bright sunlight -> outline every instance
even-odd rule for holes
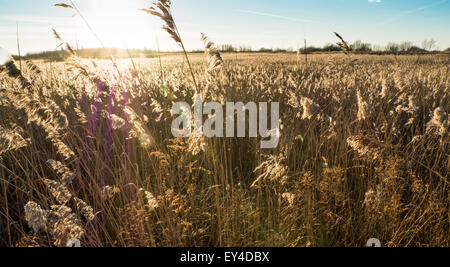
[[[91,27],[98,36],[103,44],[107,47],[126,48],[135,48],[150,47],[154,46],[154,38],[153,29],[148,27],[140,29],[141,25],[147,25],[149,21],[149,17],[138,9],[148,6],[148,2],[140,0],[132,0],[128,1],[118,0],[99,0],[91,1],[79,0],[74,4],[79,8]],[[80,34],[77,38],[85,47],[97,46],[101,45],[90,31],[86,30],[86,26],[80,17],[76,16]]]

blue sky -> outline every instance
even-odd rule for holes
[[[219,44],[248,45],[254,49],[265,48],[298,48],[306,37],[309,44],[319,46],[336,41],[332,33],[336,30],[350,42],[357,40],[385,46],[389,42],[411,41],[418,46],[425,39],[435,38],[439,49],[450,47],[450,0],[266,0],[172,0],[174,17],[188,49],[200,48],[202,44],[200,40],[200,33],[205,32],[214,41]],[[51,29],[55,28],[65,40],[81,47],[99,47],[98,43],[80,19],[73,11],[52,6],[64,0],[0,0],[0,46],[13,53],[17,52],[16,33],[16,23],[19,23],[20,40],[23,53],[54,49],[59,44],[53,37]],[[178,48],[160,28],[160,21],[136,10],[150,6],[153,0],[76,0],[75,2],[107,47],[156,48],[156,36],[163,50],[173,50]]]

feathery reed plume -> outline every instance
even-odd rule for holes
[[[218,68],[223,64],[223,60],[218,49],[214,46],[216,45],[211,41],[209,39],[204,33],[201,33],[201,39],[203,42],[205,46],[205,52],[207,59],[209,65],[208,72],[213,71],[213,70]]]
[[[188,142],[189,146],[188,148],[192,155],[194,156],[198,155],[202,152],[206,152],[207,150],[207,145],[205,141],[205,138],[200,137],[196,137],[193,135],[189,137]]]
[[[70,201],[72,197],[72,195],[66,187],[62,184],[56,181],[48,179],[44,179],[44,183],[45,183],[50,192],[58,202],[59,203],[63,205]]]
[[[48,213],[48,224],[50,229],[50,233],[54,240],[55,246],[65,246],[70,239],[75,238],[79,240],[82,238],[85,232],[81,225],[80,219],[76,216],[69,207],[61,205],[53,205]]]
[[[58,46],[56,47],[58,48],[62,46],[65,46],[67,51],[71,57],[73,57],[72,61],[79,57],[78,56],[74,50],[69,43],[63,41],[62,37],[59,34],[55,29],[52,29],[54,37],[60,42]]]
[[[406,86],[406,84],[404,80],[404,76],[403,73],[402,73],[398,71],[398,73],[397,71],[394,77],[395,85],[399,90],[403,90]]]
[[[301,104],[303,108],[303,112],[302,119],[310,119],[318,113],[320,109],[320,106],[314,103],[313,102],[312,100],[306,97],[302,97],[301,102]]]
[[[32,61],[28,60],[25,62],[28,68],[36,75],[38,75],[42,73],[42,72],[37,65],[35,65]]]
[[[171,37],[171,38],[181,46],[182,46],[182,41],[179,34],[171,12],[171,1],[169,0],[158,0],[157,2],[153,3],[153,5],[147,9],[144,8],[139,10],[149,13],[149,14],[159,17],[165,24],[163,28]]]
[[[347,54],[352,51],[351,50],[351,49],[347,42],[345,41],[343,37],[336,32],[333,33],[339,38],[341,42],[337,42],[337,44],[342,50],[343,48],[344,53]]]
[[[0,127],[0,155],[6,152],[10,151],[14,151],[21,148],[26,147],[30,143],[30,139],[24,139],[20,133],[24,131],[20,127],[16,126],[14,130],[12,130],[6,129],[1,126]]]
[[[358,111],[358,121],[362,121],[366,119],[368,115],[368,105],[363,99],[361,95],[361,93],[358,89],[357,93]]]
[[[27,222],[30,228],[32,228],[36,234],[39,230],[46,228],[48,217],[48,215],[47,211],[43,210],[40,205],[32,201],[29,201],[24,207],[25,215],[25,219]]]
[[[68,121],[66,116],[53,101],[47,99],[47,103],[43,103],[33,95],[23,93],[14,91],[10,91],[0,90],[0,93],[4,94],[6,98],[10,100],[15,109],[24,111],[28,120],[29,125],[32,121],[41,128],[46,134],[46,138],[57,148],[57,152],[66,159],[74,158],[75,154],[71,149],[60,140],[61,137],[67,129],[68,125]]]
[[[293,91],[288,91],[288,105],[292,107],[294,110],[296,114],[296,117],[299,118],[301,117],[301,111],[300,113],[301,107],[301,102],[298,98],[296,93]],[[294,83],[291,79],[291,83],[296,87],[297,87],[296,83]]]
[[[416,113],[419,109],[419,107],[418,107],[416,102],[417,102],[415,97],[411,95],[408,98],[408,111],[412,114]]]
[[[86,114],[82,111],[80,105],[79,101],[77,101],[75,106],[74,111],[78,118],[78,122],[82,124],[84,124],[88,122]]]
[[[69,207],[62,205],[52,205],[50,210],[43,210],[40,205],[30,200],[24,207],[25,215],[25,219],[28,223],[29,227],[33,229],[35,233],[42,229],[46,229],[50,234],[54,240],[54,244],[57,246],[64,246],[71,238],[81,239],[84,234],[84,229],[80,226],[81,224],[79,219],[72,211]],[[88,217],[86,219],[90,221],[94,216],[91,208],[79,199],[76,199],[78,209],[83,215]]]
[[[75,174],[61,162],[50,159],[47,162],[52,168],[56,173],[58,176],[59,174],[59,179],[63,185],[67,186],[68,185],[74,180],[75,176]]]
[[[164,114],[164,111],[161,105],[157,100],[152,98],[150,105],[152,108],[152,112],[156,114],[158,114],[158,116],[155,120],[156,122],[160,122]]]
[[[105,83],[102,79],[98,77],[98,74],[90,70],[89,66],[82,62],[77,53],[72,47],[69,43],[63,41],[62,37],[57,33],[55,29],[51,29],[53,30],[54,37],[60,42],[58,46],[58,47],[65,46],[66,52],[69,54],[68,65],[71,66],[79,71],[79,74],[89,78],[89,79],[92,83],[97,84],[100,82],[105,84]],[[115,61],[113,60],[112,59],[114,67],[117,69],[117,65]],[[93,62],[94,64],[95,66],[95,62]],[[77,114],[81,115],[80,113]]]
[[[20,71],[15,63],[15,61],[11,58],[5,65],[6,68],[8,72],[9,77],[13,78],[17,78],[21,76],[22,75],[21,71]]]
[[[182,49],[188,64],[189,69],[195,86],[198,93],[199,91],[198,85],[188,56],[188,55],[173,17],[171,13],[171,0],[159,0],[151,5],[152,6],[147,9],[144,8],[139,10],[160,18],[165,24],[163,28],[170,36]]]
[[[58,49],[64,45],[64,42],[62,38],[57,31],[53,28],[52,29],[53,35],[55,39],[59,41],[59,43],[57,47],[56,46],[55,50]]]
[[[441,107],[439,107],[434,110],[432,119],[431,120],[427,125],[427,132],[431,132],[434,129],[438,129],[439,134],[443,136],[446,134],[449,117],[446,113],[444,109]]]
[[[159,208],[158,200],[155,198],[153,194],[141,188],[141,189],[138,190],[138,196],[143,195],[144,201],[145,199],[146,207],[151,211],[153,211]]]
[[[128,120],[132,128],[130,131],[130,137],[137,138],[140,142],[140,144],[144,147],[148,147],[154,144],[154,140],[153,138],[148,132],[145,128],[143,123],[142,121],[132,108],[128,106],[127,106],[123,108],[125,113],[128,117]]]
[[[371,160],[377,160],[382,158],[382,154],[383,150],[381,144],[377,141],[371,138],[367,137],[363,135],[355,135],[348,138],[347,137],[347,142],[348,146],[358,153],[360,157],[366,157],[370,159]]]
[[[114,130],[118,130],[124,127],[125,125],[125,120],[122,118],[114,114],[111,114],[111,117],[112,127]]]
[[[93,221],[95,217],[94,212],[92,207],[82,200],[76,197],[74,199],[78,210],[83,216],[87,221]]]
[[[377,191],[375,191],[372,189],[366,192],[364,201],[364,205],[369,208],[380,205],[382,203],[383,199],[383,189],[381,185],[378,185],[377,187]]]
[[[261,164],[255,168],[254,173],[262,172],[252,184],[251,187],[255,187],[262,181],[276,181],[282,184],[285,184],[288,178],[288,167],[283,163],[286,161],[286,157],[282,155],[269,155],[266,161]]]
[[[59,40],[61,42],[59,46],[58,47],[62,45],[64,43],[61,37],[57,31],[53,28],[52,29],[53,34],[55,38],[55,39]]]
[[[388,94],[389,93],[388,90],[388,86],[387,81],[384,77],[382,80],[382,90],[380,94],[382,98],[385,98]]]
[[[67,130],[68,125],[68,121],[66,116],[54,102],[50,100],[44,103],[37,99],[36,96],[28,95],[23,93],[15,92],[8,92],[7,97],[11,99],[14,105],[17,109],[21,109],[25,111],[28,116],[28,123],[33,122],[41,126],[45,129],[47,129],[50,136],[57,136]]]
[[[295,199],[296,196],[294,194],[287,192],[282,194],[282,198],[286,200],[288,203],[291,208],[294,205]]]
[[[68,4],[62,3],[57,3],[59,4],[55,4],[54,6],[59,7],[73,9],[73,6],[72,6]]]
[[[6,70],[9,77],[16,79],[18,79],[22,87],[22,89],[24,89],[30,86],[31,86],[31,84],[28,79],[24,77],[21,70],[17,67],[16,63],[12,57],[11,56],[9,60],[4,66],[5,70]]]
[[[104,186],[101,191],[101,195],[103,199],[112,199],[114,195],[115,195],[121,192],[119,188],[115,186],[111,186],[107,185],[108,186]]]

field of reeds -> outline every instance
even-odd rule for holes
[[[221,55],[204,34],[205,55],[187,53],[170,14],[165,14],[161,3],[162,15],[154,9],[143,10],[166,21],[166,30],[183,50],[182,54],[149,59],[107,60],[84,60],[54,31],[55,36],[71,57],[64,62],[22,61],[9,60],[0,70],[0,246],[68,246],[80,241],[81,246],[185,246],[301,247],[320,246],[364,246],[369,238],[377,238],[386,246],[450,246],[450,138],[449,134],[450,86],[448,55],[388,56],[355,55],[350,52],[344,39],[337,34],[344,53],[303,56],[299,54],[229,53]],[[194,103],[194,94],[202,93],[205,102],[280,102],[280,145],[274,149],[260,149],[261,138],[173,138],[171,123],[177,115],[171,112],[174,102]]]
[[[232,102],[280,102],[281,140],[278,149],[261,150],[258,138],[173,138],[170,130],[173,117],[170,112],[174,101],[191,102],[196,91],[183,56],[130,62],[80,61],[69,63],[22,62],[23,74],[12,73],[6,68],[0,76],[0,129],[0,246],[64,246],[72,238],[80,239],[83,246],[363,246],[369,238],[376,237],[386,246],[450,246],[449,143],[448,125],[449,121],[450,86],[448,58],[436,56],[405,57],[325,55],[311,56],[307,66],[290,54],[225,54],[221,68],[209,73],[205,71],[209,66],[202,55],[190,55],[193,72],[205,101]]]

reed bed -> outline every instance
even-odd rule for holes
[[[290,54],[218,54],[204,36],[205,43],[210,49],[206,56],[189,55],[192,72],[181,56],[163,59],[164,84],[158,60],[141,60],[132,65],[127,61],[93,61],[74,59],[67,63],[28,62],[19,72],[12,61],[0,76],[0,246],[64,246],[75,237],[85,246],[363,246],[369,238],[376,237],[386,246],[450,246],[449,145],[450,78],[447,58],[440,56],[352,56],[351,62],[346,55],[310,55],[307,69]],[[259,138],[173,138],[170,129],[173,117],[170,111],[174,102],[183,101],[193,104],[197,86],[206,101],[228,102],[280,102],[281,140],[278,149],[261,150]]]

